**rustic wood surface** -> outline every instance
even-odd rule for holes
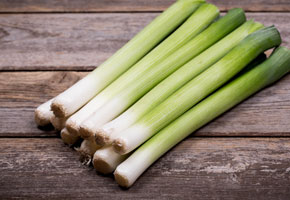
[[[176,1],[174,0],[110,0],[112,1],[104,0],[69,0],[71,1],[63,0],[52,0],[48,1],[44,0],[20,0],[16,1],[4,0],[0,0],[0,12],[6,13],[7,12],[75,12],[141,12],[162,11]],[[227,10],[234,7],[241,7],[248,11],[290,11],[289,0],[277,0],[273,1],[269,0],[244,0],[240,1],[234,0],[207,0],[207,2],[212,3],[218,6],[222,10]]]
[[[195,137],[183,142],[159,160],[143,174],[133,187],[128,190],[124,190],[117,186],[112,177],[96,174],[92,167],[82,166],[78,160],[78,156],[75,151],[67,147],[58,139],[51,138],[43,139],[0,139],[0,165],[1,169],[0,192],[1,199],[15,198],[38,199],[69,199],[73,198],[86,199],[90,198],[101,199],[178,199],[289,199],[290,191],[289,183],[290,179],[290,138],[199,138]]]
[[[285,77],[274,85],[258,93],[189,137],[164,156],[145,172],[131,189],[125,190],[117,186],[112,176],[104,176],[96,173],[93,168],[84,166],[80,163],[76,152],[63,144],[58,134],[51,126],[38,129],[33,120],[33,111],[36,106],[61,92],[92,70],[110,56],[163,10],[171,4],[174,0],[86,0],[82,1],[78,0],[22,0],[16,1],[0,0],[0,199],[70,199],[74,198],[83,199],[157,199],[289,199],[290,193],[290,100],[290,75]],[[209,0],[219,6],[222,11],[235,7],[241,7],[248,11],[247,16],[268,25],[275,24],[280,31],[283,38],[283,45],[290,48],[290,0],[271,1],[267,0],[240,1],[226,0]]]
[[[101,14],[96,14],[6,14],[2,14],[0,18],[0,44],[1,48],[0,65],[0,70],[91,70],[100,64],[124,44],[155,17],[159,14],[155,13],[115,13]],[[290,47],[290,13],[247,13],[248,19],[254,19],[265,24],[267,26],[274,24],[280,31],[283,38],[283,45]]]

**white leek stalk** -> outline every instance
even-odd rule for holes
[[[204,100],[163,129],[140,147],[126,160],[122,164],[118,166],[115,172],[115,179],[121,186],[130,187],[145,170],[153,163],[165,153],[193,132],[228,110],[247,98],[258,91],[278,80],[290,70],[290,51],[280,46],[269,59],[260,65],[252,69],[251,69],[220,89],[212,95]]]
[[[119,50],[111,57],[100,66],[84,78],[56,97],[52,103],[51,107],[55,115],[62,118],[70,116],[78,110],[97,94],[122,74],[137,62],[181,24],[187,17],[191,15],[204,0],[180,0],[175,3],[147,26],[123,47]]]

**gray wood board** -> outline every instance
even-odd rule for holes
[[[0,67],[0,71],[3,70],[91,70],[98,66],[120,48],[137,33],[158,15],[158,13],[100,13],[96,14],[6,14],[0,15],[0,44],[1,48]],[[280,31],[283,39],[283,45],[290,47],[290,13],[247,13],[248,19],[254,19],[265,24],[267,26],[275,24]]]
[[[112,1],[104,0],[72,0],[68,1],[64,0],[52,0],[48,1],[42,0],[24,0],[18,1],[0,0],[0,12],[6,13],[7,12],[74,12],[142,12],[161,11],[165,9],[175,2],[175,0],[116,0]],[[245,0],[241,1],[227,0],[209,0],[206,2],[216,4],[222,11],[227,10],[231,8],[240,7],[248,11],[290,11],[290,6],[288,0],[277,0],[273,1],[267,0]]]
[[[151,166],[129,190],[124,190],[118,187],[111,176],[98,175],[92,167],[82,166],[78,159],[77,153],[63,144],[60,139],[22,139],[0,139],[0,176],[0,195],[2,199],[14,198],[35,199],[69,199],[73,198],[84,199],[92,198],[99,199],[190,199],[288,199],[290,194],[290,138],[191,138],[184,141]]]

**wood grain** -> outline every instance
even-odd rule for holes
[[[59,137],[59,133],[55,131],[53,127],[52,126],[42,127],[37,127],[37,126],[34,120],[34,109],[30,108],[0,108],[0,121],[1,119],[0,125],[1,129],[0,130],[0,137],[55,137]]]
[[[0,70],[91,70],[100,64],[121,47],[156,16],[159,13],[116,13],[112,14],[104,13],[96,14],[19,14],[15,15],[9,14],[4,14],[0,15],[0,45],[1,49],[0,66]],[[248,18],[252,18],[263,23],[268,26],[274,24],[281,32],[283,39],[283,45],[290,47],[290,13],[248,13]]]
[[[290,138],[191,138],[184,141],[151,166],[129,190],[124,190],[117,186],[112,177],[99,176],[93,169],[80,165],[76,152],[65,146],[60,139],[47,139],[0,139],[0,176],[0,195],[2,199],[18,198],[27,199],[69,199],[73,198],[84,199],[94,198],[111,199],[226,199],[287,199],[290,194],[289,182],[290,178]]]
[[[42,0],[24,0],[18,1],[0,0],[0,12],[6,13],[7,12],[75,12],[139,12],[162,11],[176,1],[174,0],[115,0],[111,1],[105,0],[72,0],[68,1],[64,0],[52,0],[48,1]],[[273,1],[267,0],[245,0],[241,1],[227,0],[208,0],[207,2],[213,3],[220,7],[221,10],[227,10],[234,7],[241,7],[248,11],[290,11],[290,6],[288,0],[277,0]]]
[[[290,79],[289,75],[273,86],[266,89],[244,102],[192,135],[164,156],[145,172],[132,188],[127,190],[118,187],[111,176],[106,177],[96,173],[93,168],[84,166],[79,162],[77,153],[63,144],[57,132],[50,126],[41,129],[36,126],[33,119],[33,112],[36,106],[61,92],[88,73],[79,71],[89,71],[99,65],[121,47],[175,0],[69,0],[19,0],[15,1],[0,0],[0,144],[0,199],[139,199],[264,199],[289,199],[290,193],[290,137]],[[241,7],[250,12],[262,12],[260,13],[247,13],[248,18],[252,18],[267,25],[275,24],[281,32],[284,46],[290,47],[290,0],[245,0],[241,1],[225,0],[209,0],[208,2],[215,3],[223,11],[236,7]],[[204,136],[228,136],[226,137],[202,137]],[[255,136],[249,138],[233,136]],[[276,136],[287,136],[282,139]]]
[[[33,115],[33,111],[38,105],[55,96],[59,93],[67,88],[81,78],[87,74],[87,72],[73,72],[61,71],[57,72],[0,72],[0,137],[33,136],[57,136],[55,132],[50,131],[46,132],[37,128],[34,122]],[[290,126],[289,122],[290,116],[290,76],[287,76],[271,87],[267,88],[236,107],[194,134],[200,136],[290,136]]]
[[[18,136],[35,137],[58,137],[58,133],[50,126],[42,128],[37,127],[34,121],[34,109],[39,105],[52,98],[66,89],[81,78],[87,74],[87,72],[2,72],[0,75],[0,123],[0,137],[14,137]]]
[[[57,95],[72,85],[76,82],[83,77],[89,73],[87,72],[74,72],[68,71],[48,72],[39,71],[35,72],[0,72],[0,106],[6,108],[34,108]]]

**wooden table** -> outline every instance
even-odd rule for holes
[[[0,0],[0,156],[0,199],[18,198],[37,199],[68,199],[72,198],[119,199],[153,198],[164,199],[290,199],[290,76],[285,77],[275,85],[264,90],[228,112],[184,141],[164,156],[145,172],[131,189],[125,190],[117,186],[112,176],[104,176],[96,173],[92,167],[83,166],[78,160],[77,152],[63,144],[57,133],[50,128],[43,130],[36,127],[33,120],[33,111],[36,106],[56,95],[78,80],[101,63],[133,36],[162,10],[171,4],[174,0],[82,0],[50,0],[30,0],[14,1]],[[241,7],[248,11],[247,16],[268,25],[275,24],[281,32],[284,45],[290,47],[290,0],[245,0],[241,1],[223,0],[211,0],[224,11],[233,7]]]

